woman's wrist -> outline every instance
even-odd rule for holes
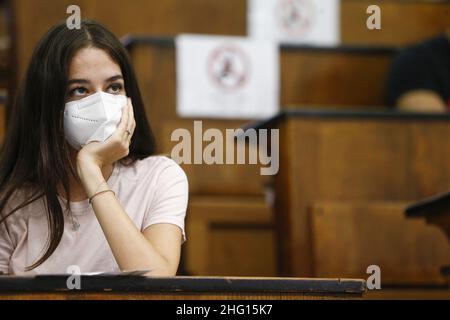
[[[82,150],[77,153],[76,160],[77,166],[96,166],[102,169],[103,164],[94,156],[86,152],[83,152]]]
[[[101,167],[94,162],[78,159],[77,160],[77,169],[78,175],[82,183],[86,193],[88,197],[92,197],[95,192],[99,190],[99,186],[104,185],[107,187],[107,185],[102,173]]]

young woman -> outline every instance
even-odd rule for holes
[[[186,175],[173,160],[160,156],[153,156],[154,146],[136,78],[125,49],[114,35],[98,23],[91,21],[83,21],[80,29],[69,30],[64,23],[52,28],[39,43],[34,52],[26,76],[15,101],[0,159],[0,272],[6,274],[30,274],[67,273],[77,267],[82,273],[148,270],[148,275],[163,276],[175,275],[178,268],[181,244],[184,240],[184,221],[188,197],[188,185]]]

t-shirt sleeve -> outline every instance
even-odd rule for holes
[[[431,90],[437,92],[439,91],[439,82],[434,73],[433,58],[431,54],[424,48],[410,48],[402,51],[394,58],[389,71],[386,87],[386,103],[391,107],[395,107],[399,98],[404,94],[410,91],[422,89]]]
[[[183,237],[183,241],[186,241],[185,228],[185,219],[188,201],[188,181],[185,173],[181,167],[175,162],[169,158],[165,158],[162,168],[159,172],[156,181],[153,197],[148,209],[145,213],[142,228],[142,230],[153,224],[164,223],[168,223],[176,225],[182,230]]]
[[[13,248],[14,248],[7,229],[6,225],[7,221],[0,223],[0,274],[8,274],[9,272],[9,265],[11,256],[13,253]]]

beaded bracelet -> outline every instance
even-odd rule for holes
[[[96,193],[92,196],[89,199],[89,203],[91,206],[93,198],[98,195],[106,192],[112,192],[115,196],[115,192],[113,190],[109,189],[101,191],[100,191]]]

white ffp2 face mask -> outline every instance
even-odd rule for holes
[[[64,127],[66,138],[70,145],[77,150],[81,149],[85,145],[93,141],[97,141],[102,142],[109,138],[115,131],[121,119],[123,109],[127,104],[127,97],[123,95],[115,95],[102,92],[98,92],[85,98],[79,100],[66,103],[64,113]]]

